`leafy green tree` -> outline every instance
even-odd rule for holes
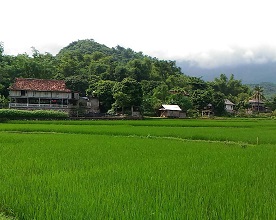
[[[141,83],[143,94],[143,96],[148,96],[146,95],[153,96],[154,90],[154,89],[160,85],[160,81],[146,80],[142,80]]]
[[[121,64],[118,64],[115,68],[114,72],[113,76],[114,74],[114,80],[115,80],[119,82],[123,80],[123,79],[128,77],[129,75],[129,69],[125,66]]]
[[[175,94],[171,94],[169,98],[168,103],[169,104],[179,105],[179,107],[184,111],[188,111],[186,110],[192,109],[193,105],[192,106],[192,102],[189,97],[186,96],[181,93],[177,93]]]
[[[4,49],[4,47],[3,42],[0,42],[0,63],[2,60]]]
[[[81,70],[86,67],[85,57],[81,54],[77,52],[65,52],[63,53],[57,57],[58,64],[57,69],[57,76],[58,74],[59,78],[63,78],[76,75],[80,75],[83,71]]]
[[[88,88],[89,84],[88,85],[88,81],[87,77],[89,76],[79,75],[75,75],[77,76],[72,76],[66,77],[65,82],[66,82],[66,86],[70,89],[74,91],[76,91],[80,93],[80,96],[85,96],[86,94],[86,88]]]
[[[98,61],[94,61],[90,63],[89,68],[89,74],[92,75],[96,75],[101,77],[102,79],[103,77],[103,76],[108,69],[108,65],[104,63]]]
[[[153,63],[153,70],[154,74],[152,75],[156,75],[160,81],[161,81],[165,82],[168,77],[172,75],[178,75],[182,74],[180,68],[176,66],[176,65],[175,61],[171,61],[159,60],[156,59]],[[152,80],[157,80],[155,79],[154,79]]]
[[[0,93],[0,108],[3,108],[8,107],[8,99],[2,95]]]
[[[232,73],[229,79],[228,78],[225,74],[221,74],[219,78],[215,78],[213,82],[211,84],[214,90],[222,93],[228,98],[231,96],[238,96],[238,94],[243,93],[249,93],[249,87],[246,86],[242,84],[241,80],[238,80],[234,79],[234,75]]]
[[[193,104],[193,106],[194,108],[200,110],[204,109],[208,104],[212,104],[212,91],[210,90],[203,90],[197,89],[192,92],[190,98],[191,96],[191,100]]]
[[[157,98],[158,99],[163,102],[163,104],[165,103],[167,98],[169,94],[169,90],[167,85],[164,83],[162,83],[153,90],[153,96]]]
[[[37,50],[35,48],[31,48],[33,49],[33,53],[32,58],[29,59],[29,68],[30,74],[33,76],[28,76],[28,77],[44,79],[53,79],[57,72],[56,65],[57,67],[57,61],[54,56],[49,53],[42,54]]]
[[[159,108],[161,107],[162,103],[163,102],[159,99],[151,95],[144,95],[143,97],[142,104],[142,108],[144,115],[153,116],[157,116],[159,112]]]
[[[272,96],[272,100],[267,102],[266,105],[266,106],[270,108],[271,111],[275,111],[276,109],[276,94],[273,98]]]
[[[235,104],[234,109],[237,111],[247,109],[249,108],[249,106],[248,102],[250,98],[250,94],[248,93],[240,93],[236,96],[229,95],[227,98],[229,99],[229,100]]]
[[[125,78],[120,82],[116,82],[113,88],[113,96],[115,100],[115,106],[121,107],[124,114],[124,109],[128,107],[137,106],[141,106],[142,100],[142,89],[140,83],[138,83],[135,79],[131,78]]]
[[[216,92],[214,91],[212,95],[212,100],[211,102],[214,109],[214,111],[215,115],[220,116],[224,115],[226,113],[225,106],[225,96],[224,94],[220,92]]]
[[[113,96],[113,92],[112,91],[115,84],[115,82],[114,81],[106,80],[99,80],[101,81],[97,82],[94,88],[94,91],[92,91],[92,95],[98,97],[100,102],[100,108],[101,112],[106,112],[112,108],[112,104],[116,101],[115,100]]]
[[[190,91],[199,90],[206,90],[208,86],[208,85],[205,81],[200,78],[196,77],[190,77],[187,79],[188,83],[188,87]]]
[[[135,79],[139,82],[143,80],[148,80],[150,76],[151,68],[151,63],[149,59],[147,58],[143,58],[145,59],[136,59],[129,61],[127,65],[130,73],[130,76]]]
[[[166,80],[166,84],[168,85],[169,89],[178,88],[176,87],[181,88],[182,88],[188,91],[189,89],[189,82],[188,84],[189,78],[187,76],[183,75],[170,75]]]

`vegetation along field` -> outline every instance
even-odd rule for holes
[[[150,119],[137,121],[13,121],[0,124],[0,218],[5,215],[19,219],[244,219],[276,219],[276,120],[243,120],[160,120]]]

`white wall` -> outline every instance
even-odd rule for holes
[[[62,99],[70,99],[72,98],[72,94],[71,93],[61,92],[49,92],[31,91],[26,91],[25,94],[25,96],[22,96],[22,97],[26,97],[45,98],[52,98],[57,99],[55,98]],[[21,97],[21,94],[21,91],[10,91],[10,97]]]

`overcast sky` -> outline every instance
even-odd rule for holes
[[[209,67],[225,64],[230,65],[246,62],[257,62],[262,63],[276,59],[276,30],[275,26],[276,16],[275,9],[276,2],[271,0],[138,0],[25,0],[1,0],[0,6],[1,10],[0,41],[4,43],[5,54],[30,53],[32,45],[42,53],[47,52],[54,54],[70,43],[79,39],[93,39],[97,42],[112,47],[119,45],[137,51],[141,51],[145,54],[162,59],[186,59],[195,61],[202,66]]]

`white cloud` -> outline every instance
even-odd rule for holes
[[[118,45],[131,48],[136,51],[141,51],[146,54],[164,59],[194,59],[202,65],[212,66],[223,64],[230,65],[241,62],[264,62],[274,58],[276,45],[276,31],[273,27],[276,16],[274,12],[274,2],[270,0],[259,1],[255,0],[234,0],[230,1],[226,0],[173,0],[169,1],[161,0],[116,0],[105,0],[101,1],[95,0],[24,0],[4,0],[1,4],[1,26],[0,41],[4,42],[5,54],[30,53],[32,45],[42,52],[49,52],[54,53],[71,42],[80,39],[91,39],[111,47]]]
[[[276,62],[276,47],[273,47],[264,45],[262,46],[248,48],[244,48],[237,46],[233,46],[226,49],[220,50],[211,50],[206,52],[202,52],[189,55],[186,59],[190,60],[193,65],[197,65],[201,67],[208,68],[212,68],[220,66],[234,66],[242,64],[262,64],[270,62]]]

